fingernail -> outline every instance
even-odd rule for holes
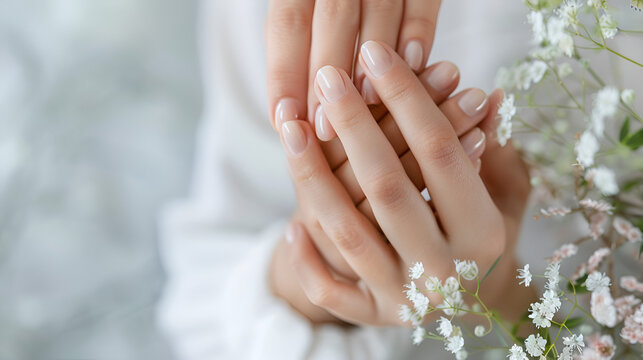
[[[472,89],[468,91],[459,99],[458,104],[461,109],[470,117],[474,117],[482,111],[487,102],[487,96],[482,90],[478,89]]]
[[[475,166],[476,164],[476,169],[477,173],[480,173],[481,167],[481,159],[479,159],[481,158],[477,159],[476,163]]]
[[[378,104],[381,102],[379,97],[372,84],[368,78],[364,78],[363,82],[362,83],[362,87],[361,94],[367,105],[371,105]]]
[[[461,143],[465,151],[469,156],[474,153],[478,150],[484,145],[485,141],[485,135],[483,131],[479,128],[474,128],[474,129],[461,138]]]
[[[439,92],[446,91],[450,88],[457,77],[459,73],[458,69],[453,63],[447,62],[441,62],[430,72],[426,78],[428,85],[435,90]]]
[[[332,139],[335,134],[333,129],[321,105],[318,105],[315,114],[315,123],[316,133],[318,138],[323,141],[328,141]]]
[[[361,54],[368,69],[375,78],[377,78],[383,75],[391,68],[392,64],[391,56],[385,48],[375,41],[366,41],[361,47]]]
[[[422,66],[423,54],[423,50],[422,46],[420,42],[415,40],[408,43],[405,50],[404,54],[404,58],[408,65],[415,71],[419,71]]]
[[[276,129],[280,129],[282,123],[289,120],[300,119],[297,109],[297,101],[292,98],[284,98],[279,101],[275,109],[275,125]]]
[[[318,70],[316,78],[318,85],[323,95],[330,104],[341,99],[346,93],[346,89],[342,77],[334,67],[327,65]]]
[[[293,223],[289,223],[286,228],[285,233],[285,238],[287,243],[292,244],[295,240],[297,238],[298,230],[297,226]]]
[[[284,141],[287,148],[289,152],[293,155],[298,155],[302,153],[306,148],[307,144],[307,139],[306,135],[297,119],[292,121],[288,121],[283,123],[281,128]]]

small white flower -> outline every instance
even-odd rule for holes
[[[634,91],[630,89],[626,89],[621,92],[621,99],[624,103],[628,105],[632,105],[634,103],[635,95]]]
[[[519,275],[515,278],[519,279],[523,279],[519,282],[519,284],[523,284],[524,283],[526,287],[530,287],[529,286],[532,280],[532,275],[529,270],[529,264],[525,264],[524,268],[522,269],[518,269],[518,271]]]
[[[413,303],[415,312],[421,316],[425,315],[428,309],[429,305],[429,298],[424,295],[420,293],[419,293],[412,299],[411,299]]]
[[[618,25],[615,19],[610,15],[606,13],[601,15],[599,23],[600,29],[604,38],[609,39],[613,38],[617,34],[618,30]]]
[[[547,21],[547,38],[551,44],[555,45],[559,45],[560,40],[566,35],[568,35],[565,29],[566,27],[565,21],[560,18],[556,16],[551,16]]]
[[[608,289],[606,287],[601,291],[592,292],[590,304],[590,311],[595,320],[600,324],[609,327],[614,327],[617,322],[617,314],[613,299]]]
[[[444,317],[439,317],[441,318],[437,321],[438,323],[438,333],[444,337],[446,338],[450,337],[453,332],[453,328],[452,324],[450,320]]]
[[[566,26],[572,26],[576,28],[578,21],[578,10],[580,6],[575,0],[566,0],[563,4],[557,11],[557,13],[564,22]]]
[[[444,293],[444,296],[449,297],[456,293],[457,293],[460,288],[460,286],[457,279],[456,278],[451,276],[447,278],[442,288]]]
[[[506,356],[511,360],[528,360],[528,358],[520,345],[514,344],[510,350],[509,349],[509,354]]]
[[[427,290],[432,292],[436,292],[440,289],[441,285],[441,281],[436,277],[434,276],[430,276],[425,282],[425,286]]]
[[[616,114],[618,107],[620,96],[618,89],[611,87],[604,87],[598,91],[595,98],[593,111],[598,113],[605,117],[610,117]]]
[[[574,52],[574,41],[571,35],[567,34],[562,34],[558,40],[558,46],[562,52],[564,54],[569,57],[572,57]]]
[[[426,331],[424,328],[420,327],[416,327],[413,333],[413,344],[418,345],[423,341],[426,335]]]
[[[409,275],[411,279],[415,280],[418,279],[422,276],[424,272],[424,268],[422,263],[421,262],[417,262],[411,266],[409,271]]]
[[[588,290],[592,292],[599,291],[609,288],[610,284],[610,278],[603,273],[597,271],[593,271],[588,277],[584,284]]]
[[[400,305],[400,309],[398,311],[398,315],[400,319],[404,322],[408,322],[412,319],[414,314],[410,307],[406,305]]]
[[[571,65],[568,63],[563,63],[558,66],[558,75],[562,78],[569,76],[573,71]]]
[[[446,341],[445,345],[445,349],[455,354],[457,353],[463,348],[464,344],[464,340],[462,336],[450,336]]]
[[[463,360],[467,359],[468,355],[467,351],[465,349],[461,349],[455,354],[456,360]]]
[[[592,166],[594,163],[594,158],[599,149],[599,142],[591,131],[586,131],[581,135],[580,139],[575,148],[577,156],[577,160],[579,164],[586,168]]]
[[[529,318],[531,318],[533,323],[539,328],[549,328],[551,325],[551,320],[554,314],[550,311],[548,307],[539,302],[531,303],[529,311]]]
[[[560,264],[556,262],[548,264],[546,268],[545,273],[546,279],[547,277],[547,282],[545,286],[546,289],[555,291],[558,289],[559,277]]]
[[[408,285],[407,283],[404,287],[408,290],[405,290],[405,292],[407,299],[412,300],[414,299],[417,294],[421,294],[420,293],[417,287],[413,281],[411,281]]]
[[[544,41],[547,35],[547,31],[542,13],[534,11],[531,11],[527,16],[528,23],[532,25],[532,30],[535,42],[540,43]]]
[[[474,332],[475,336],[480,337],[484,336],[486,331],[485,327],[482,325],[478,325],[474,328]]]
[[[530,63],[530,67],[529,69],[531,80],[534,83],[538,83],[541,81],[548,69],[548,67],[546,63],[542,61],[538,60],[537,60]]]
[[[498,114],[500,115],[503,122],[510,122],[513,117],[516,113],[515,98],[513,94],[507,94],[504,98],[498,110]]]
[[[535,337],[532,333],[525,341],[525,347],[527,351],[530,355],[535,357],[543,354],[547,341],[538,334]]]
[[[604,8],[605,4],[605,0],[588,0],[587,3],[587,5],[598,9],[599,8]]]
[[[572,353],[575,349],[579,354],[582,353],[582,350],[585,345],[583,340],[583,336],[582,334],[576,335],[573,334],[569,337],[563,337],[563,342],[566,347],[571,349]]]
[[[466,280],[473,280],[477,277],[479,272],[478,267],[475,261],[463,261],[455,259],[454,262],[456,267],[456,271],[460,276]]]
[[[614,172],[608,168],[603,166],[596,168],[590,169],[587,174],[586,179],[590,179],[593,183],[603,195],[608,196],[614,195],[618,193],[619,189]]]
[[[508,141],[512,136],[512,123],[510,122],[501,122],[498,127],[497,130],[497,134],[498,142],[502,147],[506,146],[506,145]]]

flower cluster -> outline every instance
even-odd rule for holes
[[[424,280],[425,289],[419,291],[413,282],[406,286],[407,297],[413,306],[403,305],[399,316],[417,327],[412,336],[416,345],[426,338],[442,341],[457,359],[466,358],[468,351],[486,349],[478,346],[488,334],[494,332],[503,344],[504,356],[510,359],[617,359],[628,353],[639,357],[643,352],[643,272],[641,263],[643,246],[643,118],[637,111],[636,95],[633,90],[609,84],[593,66],[592,58],[597,52],[615,57],[643,73],[643,61],[634,59],[611,46],[611,39],[620,35],[641,36],[643,29],[628,29],[618,24],[606,0],[524,0],[529,9],[526,22],[532,29],[534,48],[520,61],[497,72],[497,85],[505,90],[506,95],[498,109],[497,140],[504,147],[513,139],[531,170],[531,182],[541,211],[534,218],[567,221],[579,229],[578,237],[565,241],[548,257],[544,273],[533,273],[529,263],[517,270],[516,286],[544,285],[538,301],[531,304],[520,321],[510,324],[485,305],[478,293],[482,282],[476,262],[456,260],[455,264],[456,276],[441,280],[425,273],[424,265],[417,263],[410,270],[411,281]],[[470,329],[455,316],[465,314],[484,320]],[[437,327],[434,332],[419,326],[429,317],[436,321]],[[643,5],[643,0],[631,0],[632,8],[638,11]],[[561,274],[561,264],[576,270],[570,275]],[[474,292],[461,284],[466,281],[476,282],[477,286]],[[522,325],[528,327],[531,334],[517,335]],[[431,293],[439,303],[431,307],[427,295]],[[440,316],[430,317],[433,312],[439,312]],[[583,259],[580,254],[591,254]]]

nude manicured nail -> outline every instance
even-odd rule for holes
[[[461,109],[470,117],[474,117],[482,111],[487,102],[487,96],[482,90],[478,89],[472,89],[468,91],[459,99],[458,104]]]
[[[325,66],[317,71],[316,80],[318,85],[327,102],[332,103],[341,99],[346,93],[346,89],[342,78],[338,71],[333,66]]]
[[[292,98],[282,98],[277,104],[275,110],[275,125],[276,129],[280,128],[283,122],[291,120],[300,119],[297,108],[297,101]]]
[[[459,72],[458,68],[452,63],[448,62],[441,62],[433,68],[431,72],[426,77],[426,81],[430,87],[439,92],[447,91],[452,85],[458,76]]]
[[[420,42],[415,40],[408,43],[404,52],[404,58],[408,65],[415,71],[419,71],[422,66],[423,54],[423,50],[422,46]]]
[[[329,121],[321,105],[318,105],[315,114],[315,127],[317,136],[320,140],[324,141],[328,141],[332,139],[335,134]]]
[[[361,55],[368,69],[375,78],[377,78],[389,71],[392,66],[392,58],[388,51],[377,42],[375,41],[366,41],[361,47]]]
[[[306,135],[301,126],[298,120],[288,121],[283,123],[281,129],[282,135],[286,146],[289,152],[293,155],[299,155],[306,149],[307,145],[307,139]]]
[[[291,223],[289,224],[288,224],[285,230],[285,239],[287,243],[292,244],[298,236],[298,232],[299,230],[298,228],[295,224]]]
[[[465,151],[469,156],[474,153],[478,150],[485,145],[485,133],[479,128],[475,128],[461,138],[461,143]]]
[[[362,87],[361,94],[367,105],[379,104],[381,101],[371,82],[368,78],[364,78],[363,82],[362,83]]]

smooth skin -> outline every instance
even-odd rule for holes
[[[333,65],[352,75],[355,67],[355,82],[362,91],[363,96],[370,105],[380,101],[375,90],[364,75],[361,65],[355,63],[355,46],[370,40],[379,40],[398,50],[417,74],[425,68],[432,47],[441,0],[270,0],[266,27],[267,59],[267,92],[272,125],[278,130],[283,121],[293,119],[308,119],[315,126],[320,140],[330,140],[336,136],[313,90],[315,73],[324,65]]]
[[[357,276],[357,281],[342,279],[334,275],[309,235],[310,224],[295,222],[287,229],[286,241],[276,248],[271,268],[271,284],[275,292],[314,323],[340,319],[352,324],[400,325],[396,314],[399,305],[407,302],[401,291],[410,264],[416,261],[424,262],[426,271],[443,279],[454,273],[453,259],[469,259],[477,261],[483,274],[501,253],[500,263],[485,283],[482,295],[492,307],[503,297],[510,296],[515,300],[499,309],[510,318],[520,317],[520,312],[533,298],[532,290],[518,287],[514,279],[516,266],[515,247],[521,217],[529,190],[526,168],[513,148],[488,144],[482,159],[484,164],[480,176],[460,142],[449,120],[431,98],[410,67],[387,44],[371,41],[361,47],[360,63],[379,96],[390,111],[403,137],[419,166],[422,179],[432,195],[432,207],[423,199],[417,187],[407,174],[397,153],[378,125],[351,79],[343,69],[325,65],[317,74],[315,90],[330,122],[341,140],[357,181],[370,205],[382,232],[358,209],[347,190],[333,173],[309,125],[300,121],[287,121],[281,125],[281,135],[300,204],[305,204],[314,215],[319,225]],[[495,127],[495,117],[485,119],[481,127]]]

